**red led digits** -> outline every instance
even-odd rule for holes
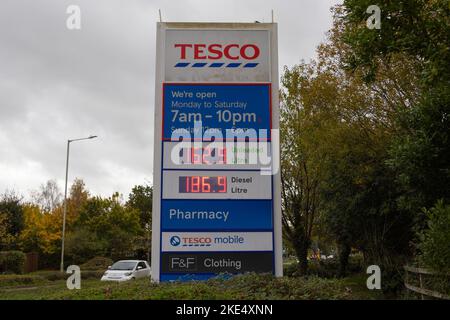
[[[227,176],[218,176],[214,177],[206,176],[179,176],[179,192],[182,193],[227,193]]]
[[[192,147],[190,151],[191,163],[195,165],[204,164],[208,165],[217,164],[226,164],[226,148],[211,148],[207,147],[203,148],[196,148]]]
[[[202,193],[210,193],[211,191],[211,186],[209,182],[210,178],[205,176],[206,177],[202,177],[202,181],[201,186]]]
[[[218,192],[225,193],[227,190],[227,178],[224,176],[219,176],[221,177],[217,177],[218,182],[219,190]]]

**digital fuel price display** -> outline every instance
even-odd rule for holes
[[[194,147],[190,148],[185,148],[181,149],[180,153],[180,157],[184,163],[198,164],[204,164],[208,165],[219,164],[226,164],[226,148],[217,148],[203,147],[197,148]]]
[[[179,176],[179,193],[227,193],[227,176]]]

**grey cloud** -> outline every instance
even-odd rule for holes
[[[330,7],[337,2],[332,0],[274,1],[212,1],[84,0],[3,0],[0,4],[0,193],[6,188],[14,188],[25,194],[49,179],[55,179],[63,187],[66,139],[99,134],[98,140],[78,142],[72,145],[70,178],[82,177],[93,194],[109,195],[116,190],[127,195],[133,185],[152,180],[155,48],[155,37],[158,8],[162,9],[163,19],[170,21],[270,21],[270,10],[274,9],[276,20],[279,24],[279,56],[280,68],[314,56],[315,49],[331,25]],[[67,16],[66,9],[69,4],[79,4],[82,14],[82,31],[69,31],[65,26]]]

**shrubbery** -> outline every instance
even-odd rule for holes
[[[105,271],[107,268],[113,264],[113,260],[109,258],[105,257],[94,257],[80,266],[81,270],[101,270]]]
[[[41,276],[37,275],[16,275],[12,274],[10,275],[1,275],[0,278],[0,288],[5,287],[29,286],[36,285],[41,285],[45,284],[50,280],[48,280]]]
[[[39,271],[33,274],[35,276],[41,277],[49,281],[65,280],[71,275],[65,272],[61,273],[60,271]],[[83,268],[79,267],[81,268],[81,277],[83,280],[90,279],[100,279],[104,272],[105,271],[83,271]]]
[[[421,253],[419,260],[426,267],[439,272],[449,273],[450,267],[450,205],[444,205],[443,201],[438,201],[434,207],[426,211],[428,218],[428,227],[421,235],[421,242],[419,246]]]
[[[339,262],[338,258],[330,258],[332,259],[320,260],[312,260],[308,261],[308,268],[307,275],[312,275],[327,278],[333,278],[338,277],[339,269]],[[361,253],[355,255],[350,255],[347,270],[348,274],[358,274],[364,271],[364,265]],[[287,276],[294,276],[292,277],[300,276],[299,271],[298,265],[294,262],[284,266],[284,275]]]
[[[51,285],[57,281],[64,281],[71,275],[66,273],[62,273],[58,271],[40,271],[24,275],[11,274],[5,275],[0,275],[0,288],[5,287],[30,286],[41,285]],[[82,271],[81,276],[82,280],[100,280],[101,276],[103,275],[103,271]]]
[[[20,274],[24,272],[25,263],[26,257],[24,253],[20,251],[1,251],[0,254],[0,273],[13,273]]]
[[[20,293],[14,293],[6,298],[49,299],[108,299],[127,300],[186,299],[203,300],[207,299],[216,300],[238,300],[247,299],[251,300],[274,299],[354,299],[359,297],[347,290],[347,286],[343,279],[322,279],[317,277],[281,278],[276,278],[268,274],[248,274],[233,277],[227,280],[222,278],[228,278],[222,275],[215,279],[204,281],[153,283],[146,279],[140,279],[123,283],[93,281],[82,283],[82,290],[68,290],[64,287],[39,291],[39,295],[32,295],[31,290]],[[3,294],[0,289],[0,300]]]

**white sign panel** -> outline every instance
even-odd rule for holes
[[[215,82],[270,82],[270,61],[269,32],[265,30],[190,30],[167,30],[165,41],[166,62],[165,67],[165,80],[181,82],[185,81],[190,82],[194,81]]]
[[[193,232],[162,232],[162,252],[187,251],[269,251],[273,251],[272,238],[272,234],[269,232],[230,233],[226,233],[218,232],[214,233],[200,232],[197,233]]]
[[[268,175],[261,175],[261,171],[179,171],[171,170],[163,172],[163,199],[260,199],[272,199],[272,176]]]

